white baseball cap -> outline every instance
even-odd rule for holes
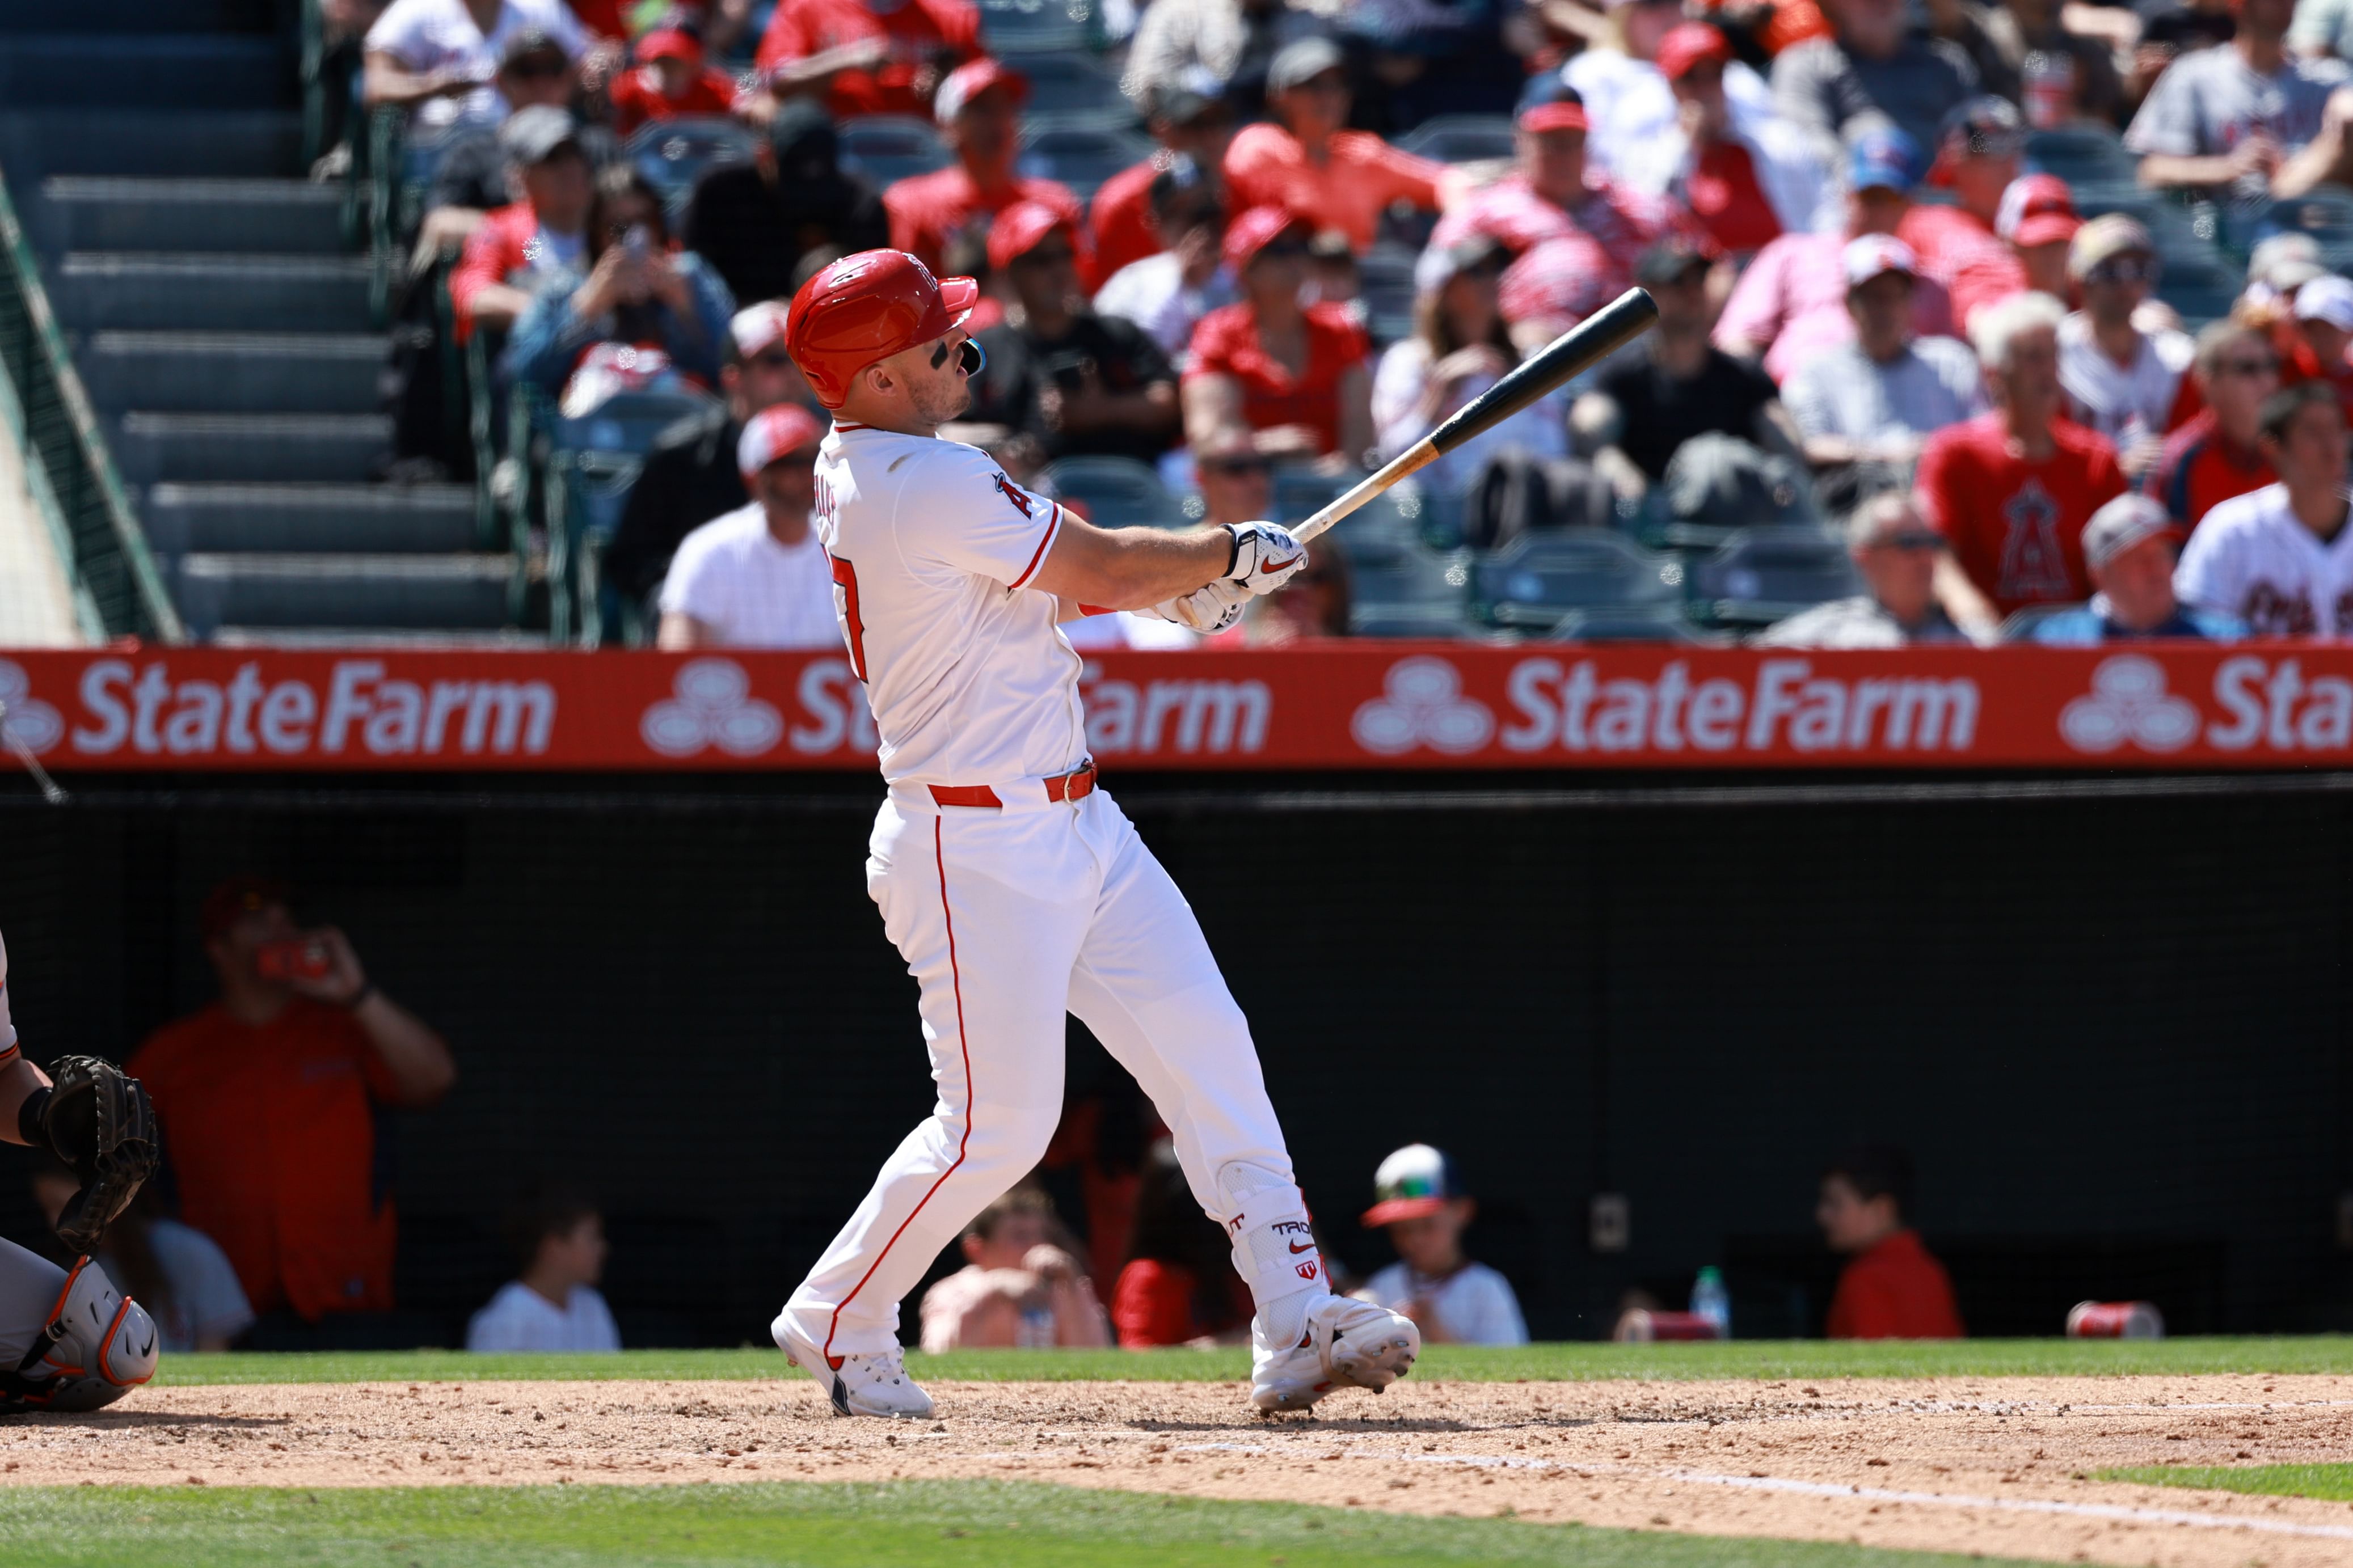
[[[2346,331],[2353,331],[2353,281],[2337,274],[2324,274],[2304,284],[2295,294],[2294,310],[2297,321],[2318,320]]]
[[[785,336],[787,321],[787,305],[782,300],[765,300],[740,310],[730,321],[730,333],[738,355],[745,360],[754,356]]]
[[[1915,252],[1905,242],[1883,234],[1868,234],[1854,238],[1844,247],[1841,255],[1846,279],[1851,289],[1889,272],[1898,272],[1916,278],[1919,268]]]

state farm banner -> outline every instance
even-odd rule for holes
[[[1824,653],[1662,647],[1357,643],[1285,650],[1103,654],[1087,659],[1082,679],[1092,754],[1110,770],[1894,767],[2127,768],[2341,766],[2353,761],[2353,647],[2309,643]],[[0,653],[6,729],[54,770],[791,770],[872,768],[877,739],[846,657],[800,653],[280,651],[133,647]]]

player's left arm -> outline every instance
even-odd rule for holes
[[[1287,531],[1268,522],[1170,531],[1144,528],[1100,529],[1064,510],[1059,531],[1029,585],[1068,603],[1101,610],[1139,610],[1188,595],[1216,581],[1229,581],[1251,594],[1269,592],[1303,563],[1306,551]]]

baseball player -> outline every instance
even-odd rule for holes
[[[1264,521],[1172,531],[1098,529],[1011,480],[980,450],[934,435],[965,410],[984,354],[964,327],[979,292],[970,278],[938,279],[913,256],[882,249],[845,257],[808,279],[791,304],[787,347],[835,420],[816,463],[818,531],[831,561],[838,618],[875,717],[888,792],[869,845],[868,889],[920,989],[920,1014],[938,1093],[934,1110],[891,1155],[871,1192],[773,1322],[774,1338],[845,1414],[924,1418],[934,1405],[904,1373],[897,1335],[900,1300],[980,1210],[1038,1163],[1060,1117],[1066,1013],[1077,1015],[1150,1094],[1169,1127],[1195,1198],[1225,1229],[1254,1301],[1252,1402],[1263,1411],[1304,1409],[1338,1384],[1380,1390],[1409,1369],[1420,1342],[1411,1321],[1384,1308],[1333,1295],[1247,1027],[1183,896],[1095,779],[1078,688],[1081,663],[1059,626],[1082,615],[1131,609],[1212,632],[1299,569],[1306,552],[1285,530]]]
[[[83,1185],[67,1204],[56,1226],[59,1237],[82,1254],[67,1270],[15,1244],[0,1239],[0,1412],[23,1410],[86,1411],[108,1405],[152,1376],[157,1363],[158,1333],[145,1310],[118,1290],[89,1254],[107,1224],[128,1205],[159,1158],[152,1109],[140,1084],[110,1064],[86,1056],[58,1058],[54,1080],[23,1057],[10,1019],[5,945],[0,943],[0,1138],[51,1152],[82,1178]]]

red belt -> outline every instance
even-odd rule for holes
[[[1097,766],[1090,760],[1068,774],[1048,777],[1042,781],[1049,802],[1076,801],[1093,792],[1097,782]],[[928,787],[936,805],[1002,809],[1003,802],[990,786],[954,786],[934,785]]]

